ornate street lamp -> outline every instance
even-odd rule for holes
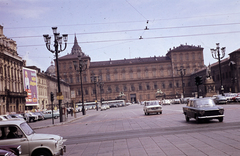
[[[184,99],[184,89],[183,76],[185,76],[185,72],[186,68],[185,70],[181,65],[181,67],[178,71],[177,69],[178,73],[180,73],[180,74],[182,81],[182,93]]]
[[[218,59],[219,64],[220,78],[221,82],[220,80],[221,84],[221,94],[224,95],[224,88],[222,84],[222,80],[221,67],[221,62],[220,64],[222,57],[223,59],[225,55],[225,51],[226,47],[222,47],[221,50],[221,55],[219,49],[220,49],[219,44],[220,43],[216,43],[216,47],[217,45],[216,49],[210,49],[212,54],[212,56],[214,59]]]
[[[87,62],[83,60],[82,59],[80,55],[78,55],[78,61],[73,61],[73,63],[75,70],[80,72],[81,85],[81,89],[82,103],[82,115],[85,115],[86,114],[84,106],[84,98],[83,93],[82,78],[82,71],[86,70],[87,68]]]
[[[59,32],[58,34],[57,31],[57,27],[52,27],[53,32],[54,36],[54,50],[51,50],[51,46],[50,48],[51,42],[51,37],[47,34],[43,35],[45,43],[47,48],[50,52],[55,53],[56,58],[57,74],[58,87],[58,91],[57,96],[59,100],[59,108],[60,118],[60,122],[64,122],[63,121],[62,115],[63,115],[62,111],[62,107],[61,103],[62,99],[58,97],[62,97],[62,93],[60,87],[59,69],[58,64],[58,53],[59,53],[65,50],[67,46],[67,44],[68,34],[63,34],[61,37]],[[63,49],[62,46],[62,39],[63,39],[65,44]]]

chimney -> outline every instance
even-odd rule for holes
[[[0,36],[3,36],[3,26],[0,25]]]

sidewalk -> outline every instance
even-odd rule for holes
[[[54,124],[52,123],[52,119],[40,120],[41,121],[31,122],[27,123],[34,129],[39,129],[49,127],[63,125],[67,123],[72,122],[78,119],[82,118],[86,116],[89,116],[87,115],[82,115],[82,112],[78,112],[80,113],[76,113],[76,117],[75,118],[74,113],[72,117],[71,114],[67,114],[69,115],[65,117],[63,117],[63,122],[60,122],[60,118],[54,119]]]

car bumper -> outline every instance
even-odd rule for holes
[[[53,155],[55,156],[62,156],[66,151],[66,145],[62,145],[64,146],[58,151],[59,152]]]
[[[206,116],[198,117],[198,119],[205,119],[218,118],[224,117],[224,115],[215,115],[211,116]]]
[[[149,113],[153,113],[162,112],[162,110],[148,110],[145,112]]]

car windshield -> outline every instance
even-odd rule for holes
[[[25,133],[26,135],[30,135],[34,133],[35,133],[33,129],[25,122],[21,124],[20,125],[20,126]]]
[[[203,99],[199,100],[196,100],[194,103],[197,108],[206,107],[211,107],[215,106],[215,104],[213,100],[211,99]]]
[[[157,105],[158,105],[160,104],[156,101],[152,101],[150,102],[146,102],[146,106]]]

